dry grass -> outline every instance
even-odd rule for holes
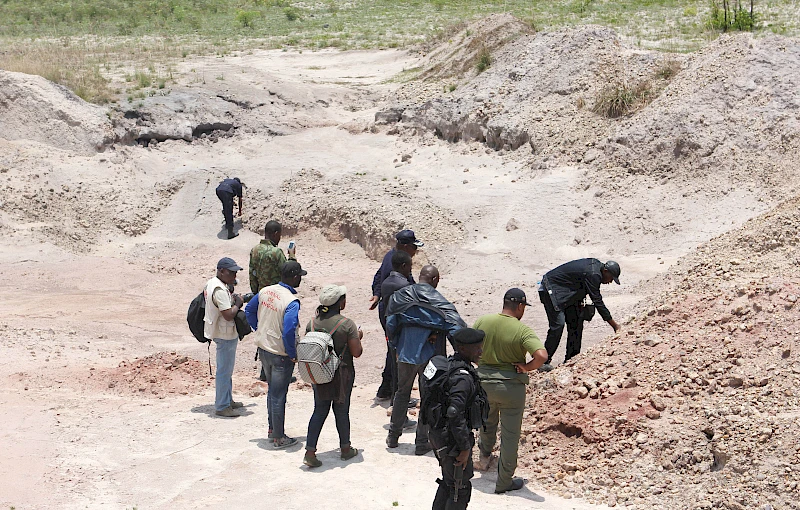
[[[645,79],[637,82],[631,85],[626,82],[619,82],[608,85],[602,89],[596,98],[591,110],[597,114],[610,118],[618,118],[633,112],[649,103],[657,94],[650,80]]]

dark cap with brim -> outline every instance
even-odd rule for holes
[[[303,270],[300,264],[293,260],[289,260],[281,266],[281,277],[288,277],[303,276],[307,275],[307,271]]]
[[[518,288],[510,288],[505,294],[503,299],[506,301],[523,304],[530,307],[530,303],[527,303],[526,295],[525,292]]]
[[[239,271],[243,269],[235,263],[234,259],[227,257],[223,257],[225,258],[220,259],[217,265],[217,269],[226,269],[232,271]]]
[[[615,283],[619,285],[619,277],[621,273],[621,269],[618,263],[612,260],[608,260],[603,266],[603,268],[610,272],[612,276]]]
[[[463,328],[456,331],[451,335],[455,343],[463,345],[477,344],[483,342],[485,337],[485,332],[481,330],[470,328]]]
[[[418,247],[424,246],[424,243],[416,238],[413,230],[406,229],[399,232],[395,236],[398,243],[405,244],[412,244]]]

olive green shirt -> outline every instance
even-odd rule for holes
[[[341,320],[341,325],[333,332],[332,336],[334,344],[334,349],[338,355],[342,355],[341,359],[345,365],[353,366],[353,357],[349,347],[349,340],[359,338],[358,327],[351,319],[346,318],[340,314],[336,314],[324,319],[314,318],[308,322],[306,329],[306,333],[312,331],[312,326],[314,331],[324,331],[330,333]]]
[[[482,356],[478,364],[480,368],[502,371],[517,372],[513,363],[527,363],[527,353],[532,355],[536,350],[544,349],[544,345],[532,329],[514,317],[502,314],[490,314],[479,317],[472,327],[485,332]]]

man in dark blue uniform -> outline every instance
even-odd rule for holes
[[[227,233],[227,239],[231,239],[239,235],[234,232],[234,220],[233,215],[234,197],[238,197],[238,216],[241,217],[242,213],[242,189],[243,185],[238,177],[224,179],[216,189],[217,196],[222,203],[223,211]]]
[[[584,300],[588,295],[600,316],[613,328],[615,332],[619,330],[619,326],[604,303],[600,291],[600,284],[618,283],[621,272],[619,264],[613,260],[603,263],[593,257],[568,262],[553,269],[544,275],[539,290],[540,300],[544,306],[549,324],[545,347],[548,353],[548,359],[540,370],[547,371],[552,368],[550,364],[553,356],[558,348],[565,324],[567,328],[567,340],[565,362],[580,353],[584,319]]]
[[[427,389],[420,412],[420,419],[428,433],[429,439],[442,470],[442,478],[437,480],[439,486],[432,506],[432,510],[466,510],[471,497],[471,480],[473,473],[472,449],[475,442],[473,430],[482,427],[488,414],[488,402],[473,364],[478,362],[481,356],[485,332],[470,328],[462,328],[451,334],[456,353],[448,358],[441,356],[433,357],[424,371],[422,383]]]
[[[396,246],[384,256],[381,266],[376,272],[373,279],[372,288],[373,295],[370,302],[370,311],[378,306],[381,323],[385,330],[384,300],[381,291],[382,284],[389,276],[393,269],[392,264],[392,256],[398,251],[402,251],[413,257],[417,250],[425,244],[416,238],[413,230],[402,230],[396,234]],[[397,386],[396,361],[387,340],[387,354],[382,376],[382,382],[375,397],[384,401],[392,398]],[[416,284],[413,277],[409,272],[408,279],[408,284]]]

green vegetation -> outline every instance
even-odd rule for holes
[[[755,0],[751,17],[749,0],[406,0],[325,0],[314,2],[287,0],[0,0],[0,68],[42,75],[67,86],[89,101],[104,102],[115,97],[107,79],[115,73],[119,63],[124,62],[127,69],[145,67],[152,62],[163,64],[197,55],[227,55],[256,48],[315,49],[334,47],[342,49],[403,48],[444,32],[455,23],[505,11],[544,31],[590,23],[611,27],[638,46],[675,52],[694,50],[716,37],[722,30],[749,30],[790,35],[800,35],[800,18],[797,14],[797,0]],[[156,77],[151,82],[162,86]]]
[[[490,67],[492,61],[490,53],[486,47],[482,47],[478,54],[476,65],[476,69],[479,74],[483,72]]]

